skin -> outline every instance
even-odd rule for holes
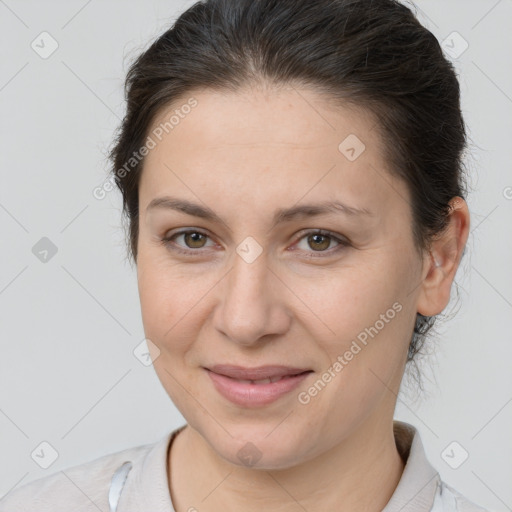
[[[405,466],[396,449],[393,433],[393,415],[417,311],[425,315],[439,314],[449,302],[451,285],[468,235],[469,213],[464,199],[454,198],[448,229],[433,243],[431,253],[419,254],[412,239],[412,219],[406,185],[387,172],[374,119],[362,109],[337,108],[312,90],[289,88],[252,88],[237,92],[196,91],[164,111],[152,122],[155,128],[192,95],[199,103],[146,157],[139,189],[138,283],[145,334],[154,344],[154,367],[161,382],[188,425],[175,439],[168,460],[170,494],[177,512],[195,507],[199,512],[227,510],[320,511],[339,509],[341,503],[344,511],[381,511],[391,498]],[[265,407],[247,408],[233,404],[217,393],[203,367],[223,363],[251,367],[268,364],[281,364],[314,370],[298,388]],[[373,325],[396,301],[403,307],[307,405],[298,402],[298,394],[309,389],[365,329]],[[300,218],[272,227],[270,222],[276,209],[336,199],[373,212],[372,216],[353,217],[336,214]],[[214,222],[169,209],[146,210],[151,200],[168,194],[213,209],[224,221]],[[349,134],[356,134],[365,145],[365,152],[351,162],[337,148]],[[263,252],[250,264],[237,254],[236,247],[250,235],[257,241]],[[198,240],[182,235],[174,238],[174,245],[195,254],[179,254],[160,241],[182,229],[197,229],[208,235]],[[252,467],[242,462],[236,454],[250,441],[262,455]],[[341,248],[333,238],[308,239],[311,230],[326,229],[350,245]]]

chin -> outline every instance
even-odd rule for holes
[[[224,434],[218,444],[214,439],[210,441],[211,446],[219,456],[228,462],[241,468],[265,470],[277,470],[286,469],[297,465],[300,447],[293,441],[293,437],[283,430],[278,436],[268,435],[276,425],[270,427],[266,426],[258,429],[253,427],[245,430],[241,427],[238,431],[229,428],[232,438]],[[285,444],[284,439],[288,440]]]

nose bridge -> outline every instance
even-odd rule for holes
[[[286,328],[287,316],[273,286],[269,284],[273,274],[268,265],[268,258],[262,247],[253,239],[242,242],[237,248],[233,260],[233,265],[224,284],[216,322],[216,327],[226,335],[239,343],[249,344],[253,343],[266,334],[279,332]]]
[[[264,285],[267,281],[267,275],[270,271],[267,266],[268,260],[266,254],[261,253],[255,257],[252,248],[246,253],[252,257],[247,258],[239,254],[240,246],[237,249],[237,254],[234,258],[233,266],[228,279],[228,283],[225,295],[226,303],[232,309],[239,309],[246,319],[254,317],[255,321],[257,315],[262,313],[268,306],[269,297]]]

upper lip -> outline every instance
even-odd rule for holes
[[[258,380],[282,376],[295,375],[312,370],[308,368],[298,368],[279,365],[269,365],[250,368],[238,366],[218,364],[206,369],[218,374],[230,377],[231,378],[245,380]]]

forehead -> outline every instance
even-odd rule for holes
[[[174,141],[177,145],[185,138],[190,147],[209,145],[214,146],[219,144],[256,146],[260,144],[284,144],[288,147],[298,149],[321,145],[337,147],[338,143],[351,133],[356,134],[368,144],[374,146],[381,143],[377,133],[375,118],[369,111],[349,104],[341,105],[314,91],[307,89],[300,89],[290,86],[282,86],[275,89],[251,88],[247,87],[236,92],[207,90],[195,91],[174,101],[172,105],[162,110],[153,121],[151,129],[163,126],[172,116],[177,123],[166,131],[174,133]],[[193,97],[197,105],[191,109],[186,106]],[[188,113],[178,116],[172,114],[181,111]]]
[[[360,206],[365,207],[375,204],[388,208],[405,194],[404,184],[396,182],[387,171],[378,130],[373,116],[366,110],[348,106],[335,106],[333,102],[310,90],[290,87],[273,90],[249,89],[235,93],[205,90],[192,92],[161,111],[152,124],[149,134],[160,128],[161,137],[146,157],[140,186],[141,206],[146,205],[157,195],[162,195],[163,189],[175,196],[177,189],[191,199],[198,194],[226,203],[235,190],[237,199],[259,196],[259,204],[275,201],[294,203],[306,195],[311,199],[335,199],[346,198],[348,203],[357,203],[361,198]],[[191,98],[195,103],[194,108],[183,108],[190,103]],[[174,124],[168,123],[172,116]]]

